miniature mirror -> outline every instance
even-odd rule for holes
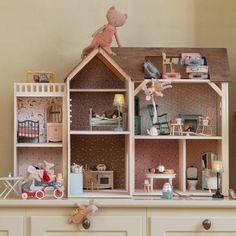
[[[202,170],[207,169],[212,169],[212,167],[213,161],[217,160],[217,155],[215,153],[211,152],[208,152],[201,154],[201,162]]]
[[[202,190],[207,190],[214,189],[212,190],[216,189],[216,177],[215,177],[213,172],[212,171],[213,162],[218,159],[216,154],[212,152],[206,152],[201,154],[201,161],[202,179]]]

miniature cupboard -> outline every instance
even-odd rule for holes
[[[61,157],[57,159],[60,163],[64,176],[68,176],[68,197],[124,197],[146,195],[159,195],[163,183],[169,180],[154,179],[153,190],[148,192],[144,190],[144,180],[150,170],[161,163],[168,169],[173,171],[173,188],[183,194],[204,195],[209,195],[208,187],[204,186],[203,171],[203,164],[213,158],[222,159],[224,168],[221,184],[223,192],[227,196],[228,186],[228,92],[229,72],[226,49],[166,48],[113,48],[117,55],[110,56],[101,47],[93,51],[72,70],[66,80],[66,88],[58,101],[54,99],[53,102],[61,102],[63,109],[63,143],[51,141],[43,144],[43,153],[47,153],[46,148],[57,146],[54,150],[58,150],[63,153]],[[186,77],[186,73],[182,73],[183,66],[177,63],[173,65],[176,71],[181,71],[181,79],[159,79],[163,82],[170,82],[173,88],[163,91],[163,97],[157,97],[156,101],[158,114],[167,114],[167,123],[177,118],[181,118],[184,125],[190,124],[196,128],[192,131],[185,130],[181,135],[177,132],[156,136],[148,135],[147,130],[152,127],[152,121],[148,109],[148,105],[143,90],[137,89],[142,87],[143,81],[151,79],[144,70],[144,61],[148,58],[162,73],[161,56],[164,51],[168,57],[180,57],[181,53],[199,53],[204,59],[204,63],[209,67],[209,74],[207,79],[196,78],[190,79]],[[18,159],[27,154],[28,146],[42,146],[42,144],[29,144],[21,150],[18,146],[27,145],[16,142],[17,133],[15,128],[15,173],[23,174],[17,170],[25,166]],[[213,109],[212,118],[213,123],[210,133],[196,132],[200,116],[208,115],[209,108]],[[187,169],[192,166],[197,168],[197,181],[196,190],[192,191],[188,190],[188,182]],[[73,168],[77,165],[82,165],[86,170],[82,173]],[[16,93],[16,104],[20,103],[19,99],[22,95]],[[15,127],[17,124],[19,115],[15,116]],[[46,97],[55,96],[49,92]],[[15,106],[15,112],[21,108]],[[69,161],[64,161],[66,156]]]

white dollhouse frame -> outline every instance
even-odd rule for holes
[[[174,84],[182,83],[187,84],[192,84],[196,83],[207,84],[216,92],[220,100],[219,103],[219,110],[220,116],[219,120],[221,121],[220,128],[221,136],[182,136],[178,135],[174,136],[169,135],[165,136],[134,135],[134,139],[136,140],[140,139],[141,140],[149,139],[154,140],[178,140],[179,144],[179,162],[180,168],[179,173],[179,187],[178,191],[182,194],[189,194],[199,196],[207,196],[212,194],[207,191],[202,190],[196,191],[188,191],[186,187],[186,183],[187,179],[186,174],[186,140],[217,140],[218,142],[217,148],[218,150],[217,154],[219,159],[223,161],[224,171],[222,178],[222,191],[224,195],[228,196],[229,182],[228,175],[229,167],[229,163],[228,158],[229,154],[228,141],[229,143],[228,122],[228,106],[229,108],[228,99],[228,83],[220,83],[221,88],[215,83],[208,80],[202,79],[195,80],[193,79],[184,80],[176,79],[163,79],[160,81],[167,82],[172,82],[174,90]],[[153,191],[151,192],[135,191],[135,189],[133,195],[160,195],[162,191]],[[147,83],[147,79],[140,83],[139,83],[134,91],[134,95],[138,95],[141,91],[142,86]]]
[[[92,51],[84,60],[80,62],[68,76],[67,79],[67,91],[68,103],[67,101],[68,124],[67,128],[68,132],[68,197],[89,197],[93,196],[100,197],[115,197],[126,198],[131,195],[131,184],[132,162],[133,157],[132,152],[133,131],[132,116],[132,86],[131,79],[127,73],[101,48],[99,48]],[[125,190],[120,191],[115,189],[110,191],[98,192],[100,191],[86,192],[84,190],[83,194],[75,195],[70,195],[70,169],[72,164],[71,161],[71,135],[102,135],[125,135],[125,159],[126,165],[125,175],[126,177]],[[125,101],[126,107],[128,111],[127,118],[127,126],[126,130],[122,131],[99,131],[91,130],[91,127],[87,130],[71,130],[72,114],[71,93],[94,93],[96,92],[101,93],[125,93]],[[100,89],[80,88],[71,88],[70,83],[72,80],[77,79],[76,77],[90,62],[95,57],[99,59],[106,67],[114,73],[117,78],[124,82],[125,88]],[[91,113],[88,117],[88,121],[91,115]]]
[[[14,86],[14,177],[19,175],[17,168],[18,158],[18,149],[25,148],[31,149],[34,148],[41,148],[39,149],[46,148],[61,148],[61,160],[63,168],[61,171],[63,175],[64,180],[67,181],[67,171],[66,166],[67,160],[66,149],[67,151],[66,144],[66,113],[66,88],[64,83],[15,83]],[[48,142],[40,143],[42,142],[34,143],[17,143],[17,124],[18,120],[17,113],[17,102],[18,98],[31,98],[43,97],[42,98],[48,97],[49,98],[58,97],[62,97],[62,120],[64,121],[62,124],[62,131],[63,135],[62,142]],[[34,157],[31,158],[34,160]]]
[[[161,191],[146,192],[142,191],[136,191],[135,186],[135,140],[174,140],[178,141],[179,151],[179,184],[179,192],[183,194],[192,194],[198,196],[209,195],[209,191],[201,191],[189,192],[186,188],[186,149],[188,140],[217,140],[218,159],[222,160],[224,168],[221,185],[223,194],[227,197],[229,186],[229,118],[229,102],[228,98],[229,94],[228,81],[214,81],[202,79],[181,79],[161,80],[164,81],[172,81],[173,89],[175,84],[183,84],[187,85],[200,84],[206,84],[217,94],[219,115],[219,119],[218,130],[221,136],[172,136],[168,135],[164,136],[134,135],[134,96],[138,95],[141,91],[142,81],[137,81],[125,71],[124,67],[120,66],[116,59],[106,53],[101,47],[94,50],[74,68],[67,78],[66,84],[62,83],[57,84],[17,83],[14,86],[14,175],[17,176],[17,149],[23,147],[37,147],[41,148],[46,147],[59,147],[63,148],[63,158],[62,156],[64,179],[67,179],[68,197],[104,197],[125,198],[135,196],[147,196],[160,195]],[[70,187],[71,151],[71,135],[124,135],[125,137],[126,168],[125,173],[126,177],[125,184],[125,191],[102,191],[87,192],[77,195],[71,195],[69,191]],[[63,97],[63,143],[17,143],[17,98],[20,97]],[[71,130],[71,113],[73,108],[71,104],[71,94],[76,93],[96,93],[125,93],[126,104],[128,109],[127,120],[127,129],[123,131],[108,131],[84,130]],[[124,89],[80,88],[70,88],[70,82],[96,57],[120,79],[126,84]]]

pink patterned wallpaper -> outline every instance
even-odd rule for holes
[[[150,168],[156,168],[159,163],[163,164],[166,168],[170,169],[170,168],[174,169],[177,177],[173,180],[173,184],[174,188],[178,188],[179,161],[178,158],[178,140],[136,140],[135,143],[135,189],[143,189],[143,185],[146,171]],[[154,189],[161,189],[164,183],[169,180],[154,180]]]
[[[135,143],[135,189],[143,189],[143,183],[145,176],[146,171],[153,166],[155,168],[160,162],[167,168],[175,169],[176,177],[173,181],[173,185],[175,189],[178,189],[179,167],[179,155],[178,140],[136,140]],[[217,153],[217,140],[187,140],[187,161],[186,166],[189,167],[192,165],[198,168],[198,177],[199,181],[198,183],[198,187],[201,188],[201,154],[206,152],[210,152]],[[161,189],[163,185],[168,180],[154,180],[154,189]]]
[[[53,104],[61,105],[62,103],[62,98],[58,97],[53,97],[55,98],[49,97],[19,97],[17,100],[17,120],[21,121],[28,120],[38,121],[39,119],[40,137],[40,143],[45,143],[46,137],[47,108]]]
[[[201,156],[203,153],[210,152],[217,154],[217,140],[188,140],[187,143],[187,148],[186,152],[187,158],[187,165],[186,163],[187,168],[193,165],[193,166],[198,168],[198,187],[201,188]]]

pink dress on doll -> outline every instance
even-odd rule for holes
[[[113,26],[109,24],[105,25],[101,28],[101,29],[94,33],[92,42],[91,43],[88,47],[84,48],[83,53],[83,55],[87,55],[94,49],[99,47],[100,46],[104,48],[107,52],[112,54],[112,52],[110,46],[112,42],[112,38],[113,36],[116,32],[116,27]]]

